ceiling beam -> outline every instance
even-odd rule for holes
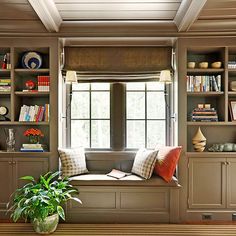
[[[200,13],[200,12],[207,1],[208,0],[183,0],[180,6],[174,19],[174,21],[177,27],[179,32],[188,31],[189,29],[198,17],[198,16]]]
[[[48,32],[58,32],[60,28],[61,22],[62,24],[62,19],[56,6],[53,0],[28,0],[28,1],[31,5],[44,25]]]

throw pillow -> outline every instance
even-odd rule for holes
[[[67,176],[80,175],[78,174],[88,173],[88,171],[86,166],[86,162],[84,150],[81,146],[81,148],[71,149],[60,149],[58,150],[60,159],[61,161],[61,165],[62,175],[63,177]]]
[[[167,146],[163,147],[159,147],[158,150],[157,160],[155,165],[154,172],[158,175],[162,177],[166,182],[170,182],[174,174],[180,155],[182,147],[180,146],[175,147],[171,146]]]
[[[149,179],[152,175],[154,167],[156,161],[156,157],[158,152],[158,150],[148,150],[144,148],[140,149],[139,149],[135,157],[133,165],[131,172],[140,176],[146,179]]]

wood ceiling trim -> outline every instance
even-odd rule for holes
[[[61,24],[62,23],[62,19],[59,13],[53,0],[28,0],[31,5],[35,11],[46,28],[49,32],[58,32]]]
[[[53,1],[57,4],[70,4],[87,3],[102,3],[100,2],[107,3],[142,3],[145,1],[143,0],[55,0]],[[145,3],[181,3],[181,0],[146,0]]]
[[[174,19],[174,21],[179,31],[188,31],[191,26],[195,21],[200,13],[207,0],[183,0],[180,6]]]

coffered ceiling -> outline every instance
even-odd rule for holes
[[[123,34],[128,35],[132,32],[143,32],[151,36],[154,31],[164,36],[171,35],[177,35],[182,33],[211,32],[223,32],[227,31],[236,33],[236,0],[0,0],[0,33],[22,32],[35,33],[54,33],[63,34],[84,33],[97,34],[100,30],[104,33],[114,31],[114,34]]]

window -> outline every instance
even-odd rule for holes
[[[157,82],[130,82],[128,83],[82,83],[70,85],[70,91],[71,97],[69,105],[70,109],[69,116],[67,117],[69,125],[68,132],[68,142],[70,147],[83,146],[90,149],[109,149],[113,150],[136,149],[142,147],[153,148],[157,143],[162,144],[168,144],[168,139],[170,136],[170,132],[168,123],[169,117],[168,118],[169,99],[165,97],[165,84]]]
[[[164,84],[156,82],[150,82],[146,83],[128,83],[126,86],[126,148],[137,148],[142,147],[153,148],[157,143],[162,144],[166,144],[166,110],[164,90]]]
[[[73,84],[72,87],[71,110],[71,127],[70,138],[72,147],[81,146],[81,145],[87,148],[110,148],[110,83],[97,83],[89,84],[85,84]]]

